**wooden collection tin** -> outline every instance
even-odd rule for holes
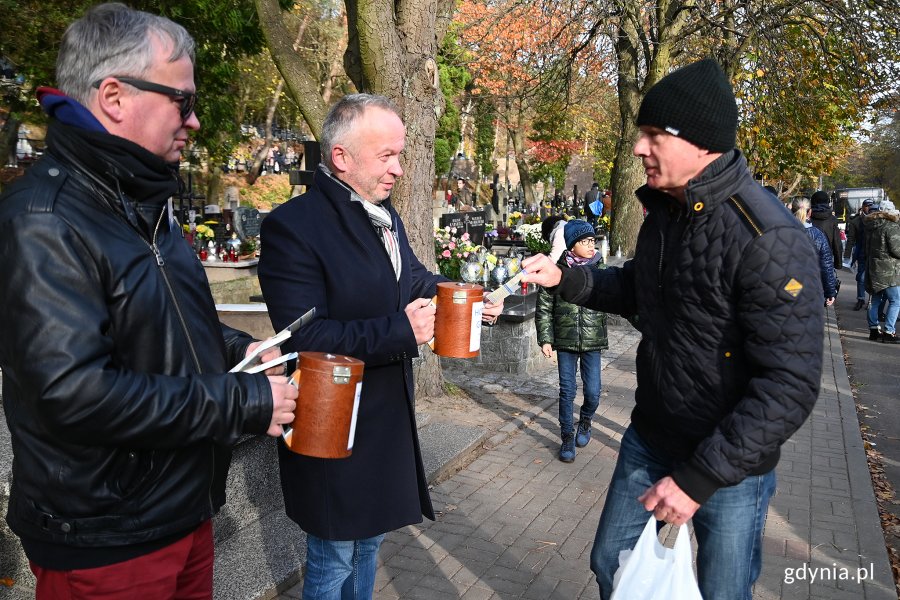
[[[299,388],[295,417],[290,434],[285,437],[286,444],[293,451],[303,455],[322,458],[344,458],[351,455],[355,434],[358,407],[361,390],[364,365],[362,361],[346,356],[317,352],[299,352],[298,367],[291,378]]]
[[[433,351],[440,356],[458,358],[471,358],[479,355],[481,336],[481,321],[483,309],[483,287],[476,284],[456,282],[443,282],[437,284],[435,327]]]

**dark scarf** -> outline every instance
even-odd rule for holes
[[[128,140],[97,129],[90,129],[67,123],[69,112],[63,112],[55,105],[56,110],[50,111],[52,117],[46,139],[48,150],[71,169],[75,177],[94,190],[115,210],[125,216],[128,221],[150,234],[159,214],[169,198],[179,193],[181,186],[177,163],[168,163],[144,148]],[[69,105],[75,102],[67,97]]]

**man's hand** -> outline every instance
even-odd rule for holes
[[[548,343],[542,345],[541,348],[543,355],[547,358],[551,358],[552,354],[552,345]]]
[[[273,347],[261,355],[259,359],[260,364],[276,359],[282,355],[280,347]],[[284,364],[280,364],[270,368],[263,372],[268,376],[283,375],[286,368]],[[263,342],[258,341],[250,344],[246,350],[245,357],[251,353],[257,347]]]
[[[835,299],[834,297],[830,297],[825,299],[825,306],[827,307],[832,305],[834,303]]]
[[[434,337],[434,328],[436,308],[429,298],[419,298],[407,305],[404,310],[407,317],[413,330],[417,344],[422,344],[429,341]]]
[[[539,254],[525,259],[522,263],[522,268],[526,271],[521,280],[524,283],[535,283],[544,287],[554,287],[560,283],[562,272],[559,267],[554,264],[546,254]]]
[[[289,384],[289,379],[283,376],[268,376],[269,381],[272,393],[273,403],[271,422],[266,434],[275,437],[282,435],[282,425],[292,423],[294,419],[294,412],[296,408],[296,401],[298,394],[298,389]]]
[[[495,305],[485,301],[482,313],[482,321],[494,325],[502,312],[504,304],[502,299]],[[486,299],[489,293],[485,291],[484,298]]]
[[[653,485],[642,495],[638,499],[644,506],[647,511],[653,511],[655,519],[678,526],[685,523],[693,516],[700,506],[683,491],[670,476],[666,476]]]

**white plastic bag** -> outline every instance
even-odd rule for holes
[[[619,556],[619,567],[614,576],[612,600],[702,600],[692,567],[692,559],[690,543],[686,525],[680,525],[673,549],[666,548],[657,540],[656,519],[651,516],[633,550],[622,550]]]

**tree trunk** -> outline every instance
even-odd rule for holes
[[[222,169],[211,161],[208,167],[208,176],[205,193],[206,197],[206,204],[217,204],[219,196],[222,196]]]
[[[618,66],[617,84],[619,101],[621,134],[617,143],[612,173],[613,212],[611,228],[610,253],[621,248],[624,255],[633,256],[639,230],[643,222],[643,209],[633,193],[646,181],[641,161],[633,156],[632,150],[639,132],[635,123],[642,99],[647,91],[668,72],[672,61],[673,44],[685,26],[688,12],[680,9],[681,3],[661,0],[657,4],[654,19],[658,28],[657,32],[637,31],[647,23],[640,2],[632,1],[623,3],[623,13],[619,18],[619,28],[615,43]]]
[[[265,133],[264,144],[257,153],[252,166],[247,175],[247,182],[252,186],[259,176],[263,162],[267,159],[269,149],[271,148],[273,139],[272,126],[274,116],[284,85],[284,79],[279,79],[274,93],[270,101],[265,122]]]
[[[319,82],[314,79],[313,74],[317,71],[311,66],[306,64],[294,50],[295,33],[290,30],[286,24],[278,0],[255,0],[260,25],[266,39],[268,48],[291,96],[298,106],[314,137],[318,139],[324,119],[328,109],[320,94]]]
[[[432,204],[434,173],[434,141],[438,118],[444,107],[439,87],[436,58],[439,42],[443,37],[451,16],[452,0],[427,0],[395,3],[389,0],[345,0],[348,32],[348,45],[344,57],[344,69],[358,90],[387,96],[397,104],[407,129],[406,148],[402,162],[404,176],[400,178],[392,196],[392,202],[406,225],[413,251],[425,265],[434,268]],[[328,107],[320,94],[319,82],[312,80],[313,70],[305,67],[291,48],[292,37],[284,22],[277,0],[255,0],[260,19],[270,50],[292,96],[317,139]],[[426,349],[423,353],[423,362],[417,370],[416,393],[428,395],[443,394],[443,381],[437,357]]]
[[[638,131],[635,122],[642,95],[635,75],[639,70],[639,62],[634,44],[637,40],[637,32],[634,26],[635,15],[626,14],[621,17],[616,49],[618,64],[618,77],[617,84],[620,114],[620,129],[611,176],[612,205],[613,211],[610,229],[610,254],[615,253],[620,247],[624,255],[633,255],[638,232],[643,221],[642,207],[635,197],[633,192],[645,182],[640,161],[633,156],[632,149]]]
[[[520,181],[524,194],[525,207],[528,207],[536,205],[533,183],[525,154],[525,137],[523,120],[520,114],[516,128],[508,130],[514,153],[515,159],[519,174]]]

